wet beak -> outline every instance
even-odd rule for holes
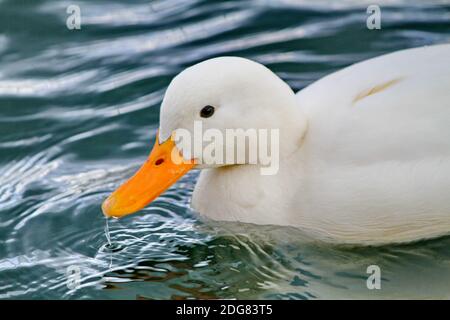
[[[171,138],[159,145],[158,137],[154,146],[147,160],[135,174],[108,197],[102,204],[102,209],[105,216],[119,218],[133,213],[141,209],[151,202],[167,189],[191,169],[196,165],[194,160],[188,161],[184,160],[172,139]]]

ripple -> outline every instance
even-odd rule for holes
[[[64,91],[69,89],[73,90],[74,88],[81,87],[82,83],[94,77],[96,73],[95,71],[87,71],[70,75],[66,75],[54,78],[55,79],[35,79],[13,80],[0,80],[0,96],[23,96],[27,97],[46,96],[53,95],[59,92]]]
[[[8,46],[8,37],[4,35],[1,35],[0,33],[0,54],[4,52],[4,50],[5,52]]]
[[[102,41],[95,41],[82,46],[78,46],[65,49],[65,54],[73,56],[78,56],[91,59],[102,57],[102,58],[120,55],[142,54],[146,52],[151,52],[185,44],[194,41],[207,38],[226,31],[238,28],[240,24],[244,22],[255,14],[252,10],[245,11],[227,14],[219,17],[205,20],[200,23],[195,23],[178,26],[167,30],[160,31],[153,35],[143,34],[123,37],[112,40]]]
[[[125,4],[112,1],[79,1],[82,14],[82,30],[69,32],[66,27],[66,9],[71,1],[52,1],[28,2],[20,5],[0,0],[0,154],[0,299],[235,299],[400,298],[449,298],[450,260],[449,238],[398,246],[363,248],[324,245],[307,238],[297,230],[290,228],[214,222],[199,218],[188,205],[199,171],[192,171],[141,212],[123,219],[109,221],[110,244],[105,234],[105,220],[99,207],[105,197],[136,170],[147,155],[158,126],[159,107],[168,83],[180,70],[201,60],[220,55],[240,55],[265,63],[297,90],[335,70],[382,53],[417,46],[449,41],[448,3],[444,1],[381,1],[383,32],[368,32],[365,27],[367,1],[293,1],[289,0],[244,2],[236,1],[130,1]],[[367,265],[382,267],[383,290],[374,293],[365,287]],[[79,270],[79,285],[70,286],[70,270]]]

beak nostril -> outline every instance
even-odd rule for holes
[[[164,161],[163,157],[162,159],[161,157],[159,160],[158,158],[155,162],[156,167],[157,166],[161,165]]]

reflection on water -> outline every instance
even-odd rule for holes
[[[72,1],[40,1],[4,0],[0,2],[0,298],[94,298],[161,299],[274,298],[284,299],[363,298],[449,298],[450,270],[450,237],[407,245],[363,248],[329,246],[306,239],[296,229],[202,221],[189,208],[189,199],[199,172],[191,172],[140,214],[109,222],[110,241],[105,234],[105,220],[100,211],[101,200],[121,182],[132,174],[144,159],[155,138],[161,99],[171,78],[186,66],[217,55],[239,55],[262,62],[276,72],[296,90],[335,70],[370,57],[399,49],[450,41],[450,4],[446,1],[398,1],[382,2],[382,30],[373,32],[365,28],[367,3],[359,1],[177,1],[78,1],[82,14],[82,30],[72,32],[66,28],[67,7]],[[379,265],[382,272],[382,290],[367,290],[368,265]]]

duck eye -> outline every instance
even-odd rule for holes
[[[200,116],[204,118],[206,118],[210,117],[214,114],[215,108],[213,106],[209,105],[208,105],[204,107],[203,107],[200,112]]]

